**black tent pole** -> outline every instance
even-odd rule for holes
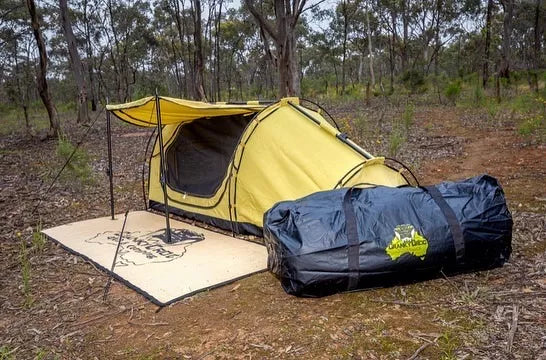
[[[169,213],[168,198],[166,184],[166,169],[164,157],[164,148],[162,131],[161,116],[160,103],[158,94],[156,88],[155,96],[156,108],[156,112],[158,136],[160,154],[160,181],[164,197],[165,214],[166,226],[166,242],[171,244],[171,230],[170,226]]]
[[[113,175],[112,154],[112,150],[111,127],[111,120],[110,113],[107,109],[106,114],[107,129],[108,159],[108,166],[107,173],[109,177],[110,202],[111,218],[113,220],[115,219],[114,214],[115,210],[114,209],[114,203],[113,180]],[[106,99],[106,103],[108,104],[108,99]]]

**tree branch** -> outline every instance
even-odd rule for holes
[[[312,5],[310,5],[306,8],[304,8],[306,1],[302,1],[302,3],[300,6],[301,9],[299,11],[300,14],[312,9],[318,6],[326,1],[327,0],[321,0],[316,3]]]
[[[245,0],[245,3],[251,13],[258,23],[258,27],[259,26],[264,29],[267,34],[276,42],[278,42],[278,34],[274,30],[269,23],[263,16],[254,6],[252,0]]]

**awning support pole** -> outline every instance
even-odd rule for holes
[[[166,228],[166,243],[172,243],[171,234],[171,230],[170,226],[169,213],[168,198],[166,184],[166,169],[164,157],[164,147],[162,131],[161,116],[160,103],[158,94],[156,89],[155,97],[156,107],[157,126],[160,155],[160,181],[162,188],[164,199],[165,212]]]
[[[112,150],[111,127],[111,114],[107,109],[106,113],[107,131],[107,138],[108,160],[108,164],[107,173],[109,177],[110,202],[111,218],[113,221],[115,218],[114,200],[113,181],[113,173],[112,154]],[[106,99],[107,105],[108,103],[108,99]]]

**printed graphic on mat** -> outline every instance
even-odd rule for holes
[[[204,234],[199,233],[186,229],[172,229],[172,236],[174,244],[166,244],[163,240],[165,230],[148,233],[140,231],[124,231],[116,264],[116,268],[131,265],[136,265],[136,266],[153,263],[162,263],[169,262],[182,257],[186,253],[186,248],[192,244],[205,239]],[[112,246],[114,251],[118,243],[120,232],[106,231],[84,241],[86,242]],[[178,250],[182,247],[182,251]]]
[[[393,261],[405,254],[411,254],[424,260],[428,247],[428,241],[424,236],[420,235],[413,225],[407,224],[397,225],[394,230],[395,236],[386,249],[387,253]]]

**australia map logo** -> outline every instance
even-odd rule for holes
[[[130,266],[131,265],[136,266],[153,263],[160,263],[169,262],[182,257],[185,253],[188,246],[205,239],[204,234],[195,232],[187,229],[172,229],[172,236],[176,244],[166,244],[163,240],[165,230],[159,230],[154,232],[132,231],[124,231],[116,263],[116,267]],[[86,240],[84,242],[112,246],[114,252],[119,240],[120,231],[106,231]]]
[[[394,232],[395,236],[386,248],[386,252],[393,261],[405,254],[410,254],[420,258],[423,261],[428,249],[428,242],[426,238],[417,232],[413,225],[407,224],[403,224],[395,227]]]

